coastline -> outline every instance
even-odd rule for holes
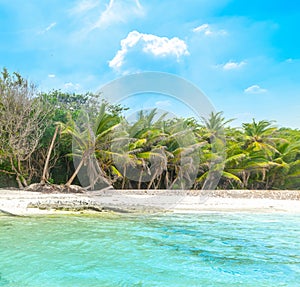
[[[83,193],[49,193],[33,192],[18,190],[0,189],[0,213],[5,213],[10,215],[21,216],[64,214],[92,214],[105,212],[128,213],[162,213],[166,212],[179,213],[242,212],[265,213],[300,213],[300,191],[292,191],[288,190],[276,191],[224,190],[203,191],[199,190],[191,190],[187,191],[175,190],[110,190],[94,191]]]

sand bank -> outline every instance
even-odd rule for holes
[[[244,190],[210,191],[176,191],[172,190],[166,191],[148,190],[117,190],[95,191],[82,194],[72,194],[29,192],[30,191],[0,189],[0,210],[5,213],[15,215],[23,216],[49,214],[109,212],[165,212],[188,213],[215,212],[265,212],[300,213],[300,191],[252,191]]]

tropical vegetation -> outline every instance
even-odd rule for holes
[[[136,115],[136,121],[128,121],[124,115],[126,108],[101,100],[101,96],[90,93],[83,94],[67,93],[57,90],[45,93],[38,91],[36,87],[17,73],[10,73],[4,68],[0,77],[0,185],[23,188],[34,182],[54,184],[63,184],[67,187],[75,183],[89,189],[97,189],[109,186],[119,189],[257,189],[300,189],[300,133],[299,129],[279,128],[272,121],[262,120],[245,123],[239,128],[230,127],[231,119],[225,119],[222,112],[211,113],[209,117],[198,121],[192,118],[171,118],[166,114],[160,114],[157,110],[141,111]]]

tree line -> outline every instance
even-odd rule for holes
[[[67,187],[75,183],[91,189],[97,189],[108,185],[118,189],[209,189],[213,188],[224,189],[300,189],[300,133],[299,129],[277,128],[272,121],[266,120],[245,123],[239,128],[230,127],[231,119],[225,119],[222,112],[211,113],[209,117],[198,121],[193,118],[169,118],[167,114],[161,114],[156,110],[137,112],[135,121],[126,120],[124,112],[127,108],[102,101],[100,95],[89,93],[84,94],[66,93],[59,90],[54,90],[46,93],[37,91],[37,87],[17,73],[10,73],[4,68],[0,77],[0,183],[1,187],[14,186],[23,188],[34,182],[45,184],[63,184]]]

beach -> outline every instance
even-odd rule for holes
[[[2,213],[19,216],[47,215],[54,214],[71,214],[94,213],[106,212],[127,213],[152,213],[156,212],[189,213],[228,212],[289,213],[300,213],[300,191],[260,191],[238,190],[222,190],[206,191],[200,190],[196,191],[168,190],[108,190],[92,191],[84,193],[52,193],[32,192],[14,189],[0,189],[0,209]]]

